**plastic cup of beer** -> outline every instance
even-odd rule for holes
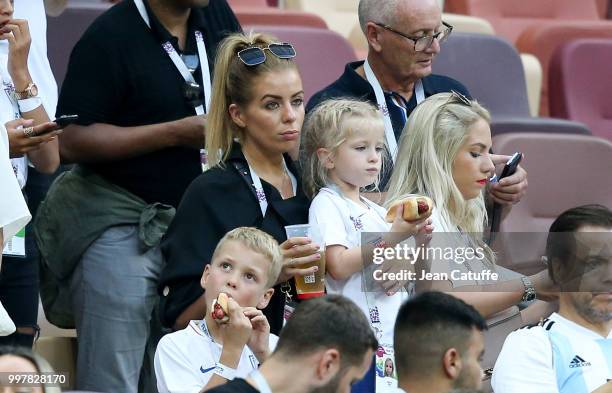
[[[321,247],[319,251],[320,256],[319,260],[295,266],[299,268],[308,268],[314,266],[319,266],[316,272],[303,276],[295,276],[295,282],[298,299],[308,299],[316,297],[323,296],[325,291],[325,251],[323,239],[317,226],[308,224],[295,225],[285,226],[286,233],[288,238],[295,237],[308,237],[313,242],[317,244]],[[307,256],[308,254],[296,256],[298,257]]]

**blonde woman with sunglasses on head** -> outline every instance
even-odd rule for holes
[[[307,223],[309,202],[303,192],[299,175],[288,153],[297,150],[304,116],[303,91],[301,79],[294,59],[295,51],[291,44],[277,42],[274,38],[261,34],[242,35],[237,34],[228,37],[218,49],[206,143],[209,169],[192,182],[185,194],[165,238],[162,243],[162,250],[167,262],[161,278],[162,306],[162,318],[167,325],[176,329],[185,327],[190,320],[201,319],[206,311],[203,293],[199,280],[206,264],[210,263],[214,248],[226,232],[241,226],[257,227],[273,236],[281,245],[284,257],[284,266],[273,296],[265,312],[270,324],[272,333],[278,334],[282,325],[285,296],[282,292],[289,291],[287,280],[297,274],[303,275],[313,273],[317,266],[300,270],[294,266],[319,259],[318,246],[306,238],[286,238],[284,226]]]
[[[447,291],[472,305],[486,318],[524,301],[536,298],[549,299],[554,286],[544,271],[529,277],[522,277],[518,274],[495,264],[495,255],[482,239],[487,220],[483,191],[494,173],[495,168],[489,152],[492,144],[488,111],[476,102],[454,92],[434,95],[418,106],[409,118],[399,143],[398,158],[390,182],[387,200],[388,206],[408,194],[421,194],[431,197],[435,204],[433,217],[434,235],[428,245],[431,249],[450,247],[454,250],[471,248],[475,251],[476,257],[468,258],[459,255],[453,260],[439,258],[440,253],[420,261],[418,265],[425,270],[442,275],[430,276],[433,280],[418,280],[417,288]],[[529,315],[523,315],[524,319],[530,320]]]

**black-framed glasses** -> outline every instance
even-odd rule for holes
[[[419,37],[406,35],[406,34],[396,30],[390,26],[377,22],[373,22],[378,26],[379,26],[400,36],[409,40],[413,41],[414,45],[414,51],[419,52],[424,51],[430,47],[435,39],[440,43],[444,42],[450,35],[453,29],[453,26],[445,22],[441,22],[445,28],[439,32],[432,35],[428,35]]]
[[[242,50],[237,53],[240,60],[247,66],[255,66],[264,63],[266,60],[265,50],[269,50],[275,56],[282,59],[290,59],[296,57],[296,52],[292,44],[284,42],[285,43],[271,43],[266,47],[263,48],[255,46],[249,47]]]

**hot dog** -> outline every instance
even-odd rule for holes
[[[433,202],[429,197],[417,195],[415,196],[411,196],[393,203],[388,210],[386,216],[386,222],[394,222],[396,215],[396,211],[399,205],[403,205],[403,219],[408,222],[420,220],[429,217],[433,210]]]
[[[229,321],[228,300],[228,294],[221,292],[215,300],[213,300],[211,308],[211,315],[214,320],[219,323],[226,323]]]

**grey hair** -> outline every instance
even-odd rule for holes
[[[371,21],[393,26],[395,23],[395,17],[397,10],[399,0],[360,0],[358,8],[358,15],[360,26],[364,34],[366,34],[366,24]]]

